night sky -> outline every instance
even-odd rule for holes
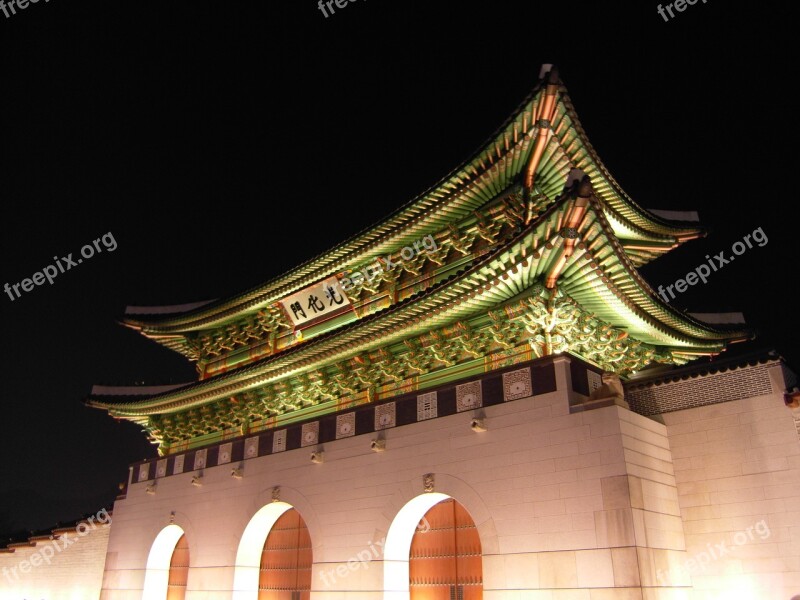
[[[0,11],[1,92],[0,151],[1,284],[18,282],[109,232],[118,244],[14,300],[0,295],[3,460],[0,464],[0,539],[16,530],[48,527],[100,509],[112,501],[130,463],[156,454],[139,428],[82,405],[93,384],[174,383],[195,379],[194,364],[117,323],[127,305],[177,304],[229,296],[269,280],[374,223],[431,186],[470,155],[504,121],[536,83],[541,63],[556,63],[594,147],[622,187],[645,208],[697,211],[711,233],[707,239],[687,244],[643,270],[651,285],[669,284],[761,226],[768,239],[672,302],[692,312],[742,311],[760,338],[737,352],[774,347],[798,370],[796,310],[796,221],[789,213],[798,199],[786,145],[797,101],[785,86],[797,75],[789,60],[793,22],[785,6],[699,2],[665,23],[653,2],[505,2],[459,3],[359,0],[325,18],[313,0],[273,2],[77,2],[40,0],[8,18]]]

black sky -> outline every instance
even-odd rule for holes
[[[131,462],[156,454],[138,428],[81,405],[94,383],[179,382],[194,378],[194,365],[116,323],[127,304],[173,304],[228,296],[270,279],[371,224],[430,186],[464,159],[498,127],[535,84],[541,63],[557,63],[594,147],[624,189],[645,208],[698,211],[711,236],[681,248],[644,270],[652,285],[670,283],[760,226],[770,243],[750,251],[674,302],[689,311],[741,311],[762,336],[751,348],[774,346],[798,369],[796,295],[795,191],[787,144],[796,103],[790,88],[796,70],[789,60],[793,31],[788,8],[699,2],[665,24],[652,2],[508,2],[458,3],[358,0],[326,19],[312,0],[261,3],[185,2],[52,2],[32,4],[9,19],[0,13],[1,72],[0,161],[1,284],[18,282],[110,231],[118,245],[14,301],[0,295],[3,340],[0,367],[4,460],[0,461],[0,531],[41,528],[97,510],[112,499]]]

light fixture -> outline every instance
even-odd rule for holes
[[[243,469],[240,467],[234,467],[231,472],[231,476],[235,479],[242,479],[243,475]]]
[[[156,485],[155,483],[151,483],[147,485],[145,489],[146,493],[150,495],[154,495],[156,492]]]
[[[373,452],[381,452],[385,451],[386,447],[386,440],[378,438],[371,441],[370,447]]]
[[[311,455],[311,461],[316,464],[322,464],[324,461],[324,452],[322,451],[314,451]]]
[[[487,427],[485,419],[481,418],[474,418],[471,420],[470,427],[474,432],[483,432],[487,431],[488,427]]]
[[[200,487],[203,485],[202,481],[202,477],[201,475],[197,475],[192,477],[191,481],[191,485],[196,487]]]

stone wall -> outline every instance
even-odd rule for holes
[[[45,537],[28,545],[16,545],[11,552],[6,551],[0,554],[0,600],[97,600],[100,595],[111,525],[99,525],[95,522],[74,528],[55,530],[53,541]]]

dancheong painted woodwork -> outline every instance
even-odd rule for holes
[[[664,303],[636,269],[685,242],[705,234],[695,221],[641,208],[620,187],[593,151],[556,69],[546,68],[537,87],[482,149],[425,192],[367,230],[265,284],[229,299],[180,307],[128,308],[123,324],[197,362],[198,382],[147,392],[137,388],[97,389],[87,404],[141,425],[164,456],[394,398],[560,353],[570,353],[592,365],[625,377],[656,365],[682,365],[696,357],[719,354],[731,343],[751,338],[748,330],[705,323]]]

